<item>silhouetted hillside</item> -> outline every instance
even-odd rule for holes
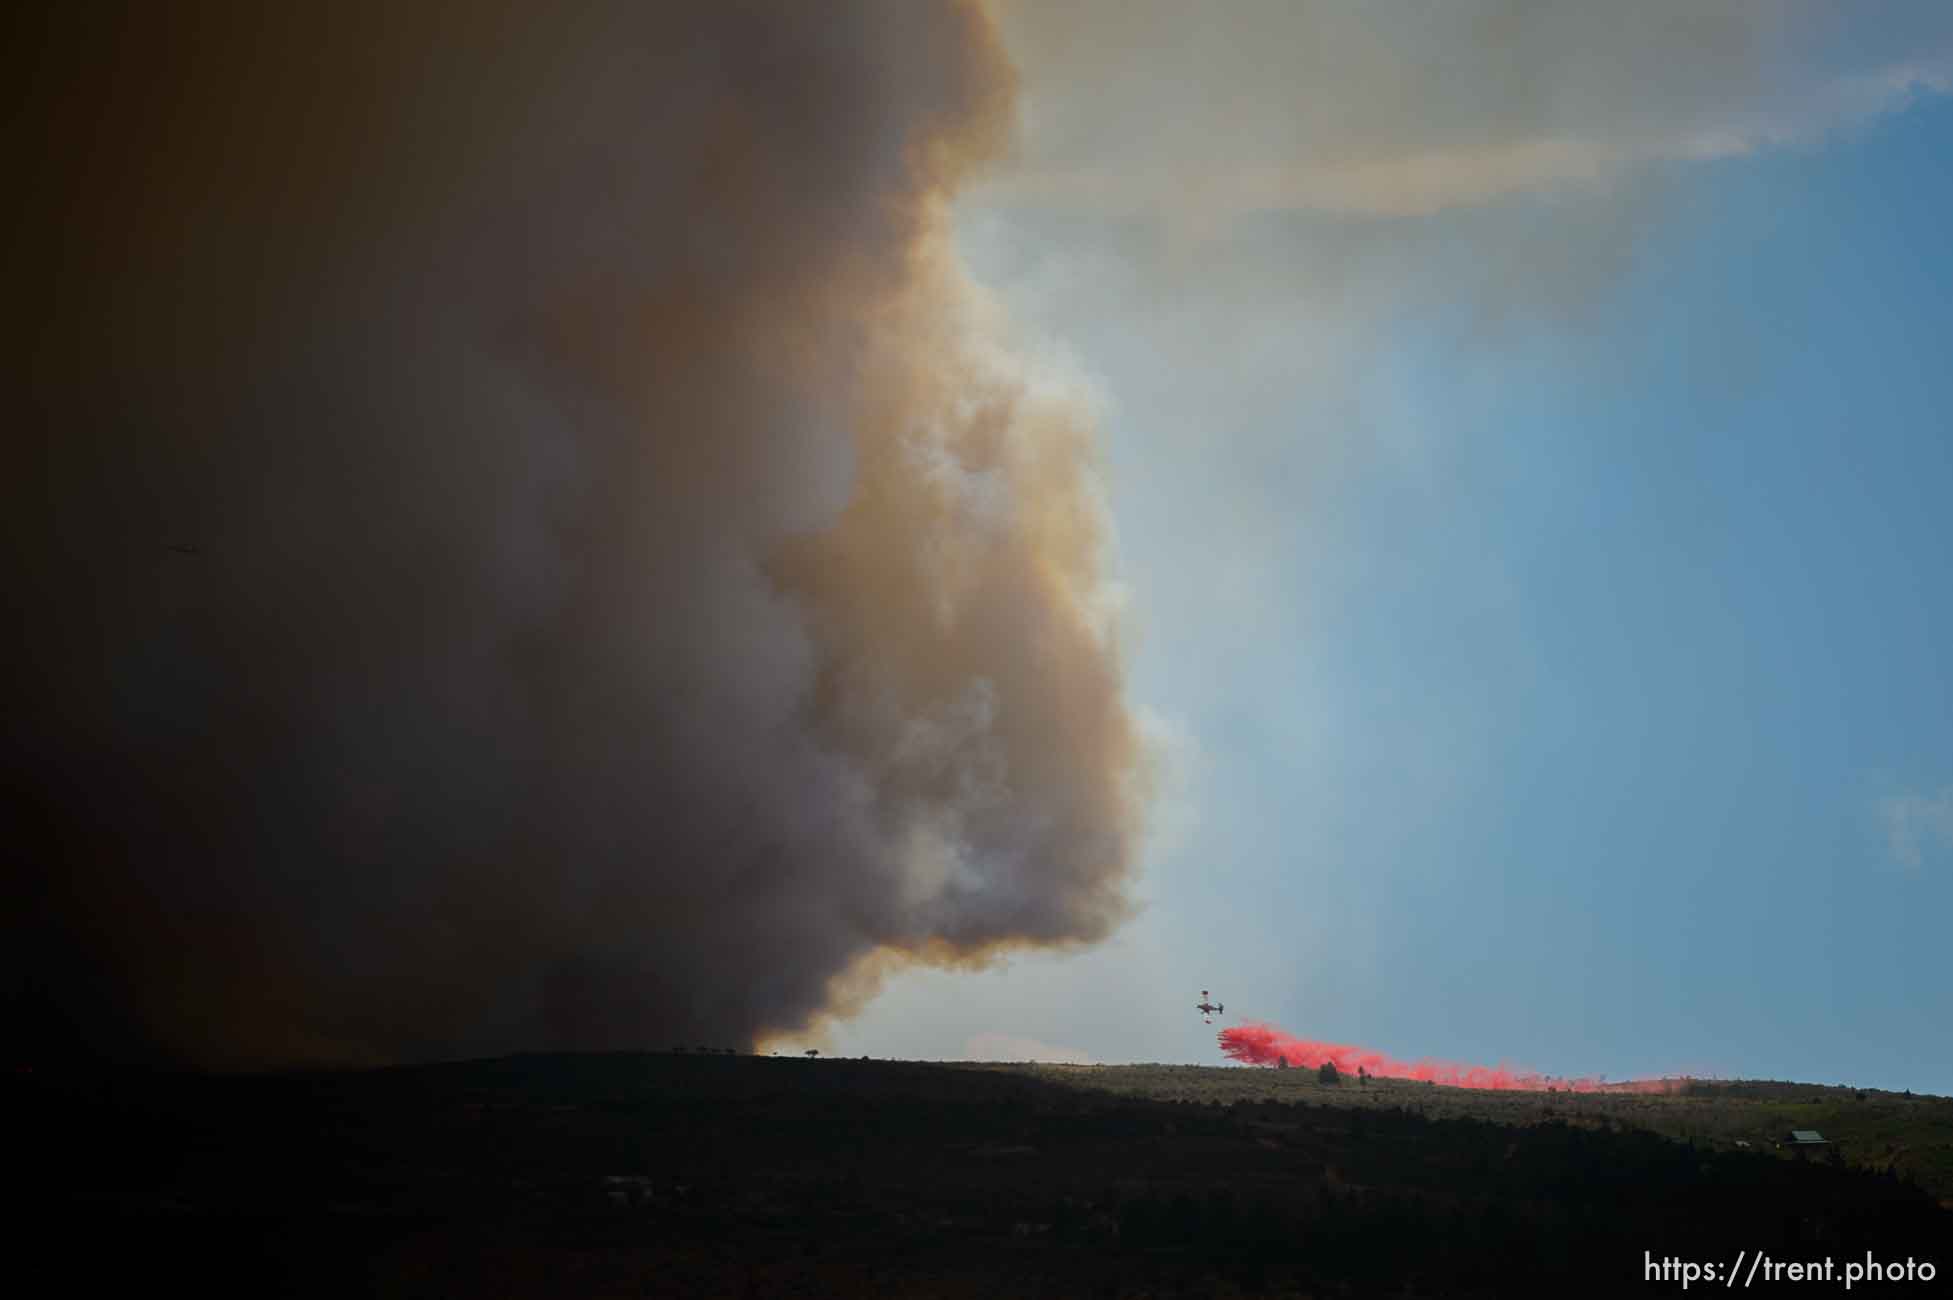
[[[1130,1294],[1178,1285],[1196,1293],[1494,1295],[1531,1281],[1582,1293],[1676,1289],[1644,1282],[1644,1254],[1728,1262],[1740,1249],[1792,1256],[1928,1256],[1953,1236],[1953,1217],[1904,1178],[1556,1118],[1524,1126],[1416,1113],[1408,1104],[1312,1104],[1313,1095],[1222,1104],[1125,1095],[1008,1068],[695,1055],[536,1056],[364,1073],[221,1078],[174,1075],[16,1076],[7,1082],[9,1110],[42,1139],[22,1172],[38,1207],[32,1240],[85,1290],[189,1281],[206,1293],[427,1295]]]

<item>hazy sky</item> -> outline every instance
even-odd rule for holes
[[[1943,956],[1953,905],[1953,441],[1953,11],[1939,4],[1259,4],[1022,6],[1005,17],[1006,44],[1022,75],[1017,154],[958,204],[958,246],[1029,343],[1098,394],[1132,655],[1132,692],[1172,754],[1140,885],[1142,917],[1086,956],[1020,958],[988,974],[911,973],[830,1041],[848,1054],[1218,1061],[1192,1002],[1208,986],[1236,1013],[1389,1052],[1619,1077],[1680,1070],[1953,1091],[1953,986]]]

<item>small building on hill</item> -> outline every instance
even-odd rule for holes
[[[1833,1145],[1816,1130],[1792,1130],[1776,1144],[1782,1148],[1787,1148],[1801,1155],[1816,1151],[1828,1150]]]

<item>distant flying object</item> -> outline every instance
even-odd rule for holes
[[[1201,1001],[1195,1008],[1203,1014],[1204,1023],[1212,1024],[1212,1015],[1224,1013],[1224,1004],[1210,1002],[1210,994],[1204,988],[1201,992]]]

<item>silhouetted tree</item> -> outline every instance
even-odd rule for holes
[[[805,1055],[809,1058],[816,1058],[819,1054],[818,1049],[807,1049]]]
[[[1320,1083],[1332,1085],[1340,1084],[1340,1075],[1333,1061],[1325,1061],[1318,1070],[1318,1079]]]

